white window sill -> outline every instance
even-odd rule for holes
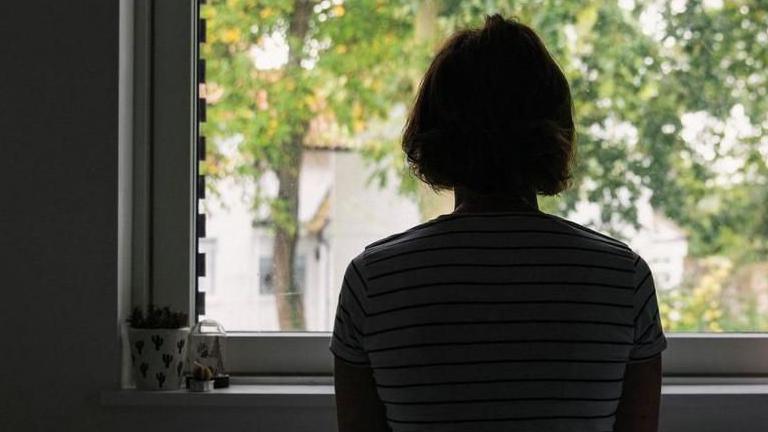
[[[105,391],[101,393],[101,403],[105,406],[124,407],[137,406],[141,407],[156,406],[215,407],[280,407],[329,408],[335,406],[333,386],[330,377],[261,377],[259,378],[234,378],[231,387],[224,389],[218,389],[205,393],[193,393],[184,389],[176,391],[140,391],[133,389],[128,389]],[[666,379],[662,389],[664,402],[681,401],[704,398],[747,398],[768,406],[768,380],[763,378],[731,379],[707,378],[709,379],[674,378]]]

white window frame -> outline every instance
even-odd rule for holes
[[[159,305],[170,305],[194,317],[195,209],[197,78],[196,74],[197,40],[197,0],[135,0],[135,26],[134,164],[133,285],[133,303],[143,306],[151,301]],[[768,334],[752,333],[674,333],[668,335],[668,347],[663,356],[664,378],[723,377],[736,379],[750,377],[768,376]],[[237,332],[230,335],[228,346],[228,369],[232,374],[255,375],[328,375],[332,374],[333,360],[328,348],[331,333],[273,332]]]

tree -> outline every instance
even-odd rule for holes
[[[252,198],[256,219],[262,207],[268,208],[269,220],[274,231],[274,281],[280,329],[304,329],[302,300],[295,287],[292,271],[298,233],[298,191],[304,143],[328,131],[323,129],[331,124],[337,140],[344,140],[363,130],[368,119],[386,116],[394,100],[400,100],[409,89],[398,72],[412,29],[408,4],[395,1],[316,2],[307,0],[235,0],[212,4],[202,11],[209,25],[208,43],[204,45],[202,54],[208,62],[209,101],[211,105],[207,133],[215,138],[240,137],[237,154],[233,156],[216,149],[207,170],[212,176],[237,175],[258,185],[265,173],[274,173],[279,186],[276,196],[269,196],[258,189]]]

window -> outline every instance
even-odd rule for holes
[[[205,257],[204,261],[205,271],[205,276],[199,278],[198,283],[198,291],[206,293],[206,295],[216,295],[216,285],[217,277],[216,270],[220,266],[217,262],[217,243],[216,239],[210,238],[201,238],[199,241],[199,250]]]
[[[205,197],[199,209],[207,214],[206,241],[216,241],[216,259],[206,258],[206,317],[220,320],[235,337],[232,344],[234,367],[242,371],[328,372],[330,363],[326,347],[344,266],[365,244],[450,210],[450,194],[434,195],[407,176],[397,142],[408,103],[433,48],[451,30],[466,24],[477,24],[486,10],[498,10],[533,24],[558,59],[571,82],[579,131],[580,162],[575,187],[560,198],[540,200],[542,210],[559,214],[624,239],[646,258],[654,272],[666,331],[673,331],[665,365],[667,375],[765,373],[768,344],[761,332],[768,330],[768,186],[765,89],[768,42],[765,16],[747,3],[619,1],[540,8],[529,2],[347,2],[336,0],[308,4],[307,9],[293,9],[293,1],[261,7],[256,1],[233,2],[212,1],[201,7],[208,42],[199,47],[205,66],[206,121],[202,126],[207,152],[199,170],[206,175]],[[187,191],[195,172],[166,169],[185,154],[170,152],[165,141],[154,149],[154,232],[162,238],[175,219],[165,210],[173,207],[176,218],[193,219],[190,204],[159,205],[165,182]],[[164,260],[184,239],[163,244],[155,237],[153,276],[155,291],[155,298],[190,299],[190,280],[177,280],[189,259]],[[193,83],[173,81],[155,64],[155,113],[161,117],[164,97]],[[195,26],[164,28],[162,17],[172,7],[155,5],[155,36],[189,40]],[[171,63],[194,77],[193,59],[184,64],[166,44],[155,45],[154,60]],[[194,136],[165,133],[169,118],[155,121],[156,134],[180,145],[195,141]],[[167,112],[196,113],[195,104],[168,105]],[[260,317],[252,320],[233,320],[237,315]],[[190,120],[181,113],[178,124]]]

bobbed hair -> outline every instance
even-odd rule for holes
[[[571,95],[567,79],[534,30],[524,24],[496,15],[486,17],[484,28],[459,31],[447,40],[434,58],[423,79],[404,131],[402,145],[413,173],[434,189],[453,189],[459,186],[481,193],[523,194],[532,192],[544,195],[555,195],[569,186],[575,136]]]

